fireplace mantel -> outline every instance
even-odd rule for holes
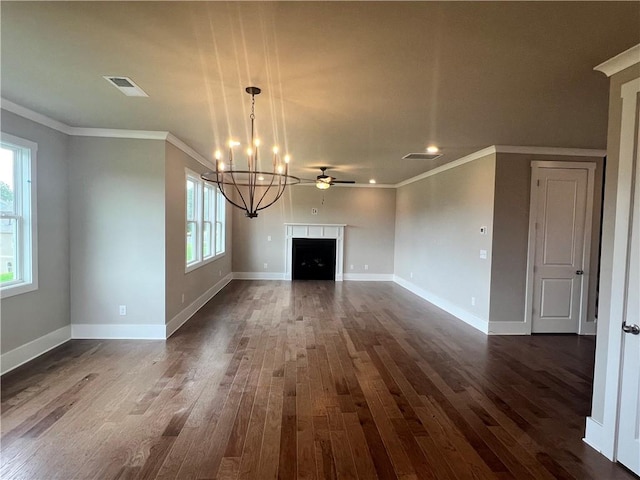
[[[295,238],[313,238],[336,239],[336,254],[335,281],[343,281],[344,236],[344,230],[347,224],[322,224],[300,223],[285,223],[286,234],[285,251],[286,266],[285,279],[291,281],[292,279],[292,240]]]

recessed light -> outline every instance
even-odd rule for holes
[[[376,180],[374,179],[370,179],[369,182],[371,184],[376,184]]]
[[[429,153],[433,153],[431,154],[437,153],[441,150],[436,146],[434,145],[429,145],[426,150]]]

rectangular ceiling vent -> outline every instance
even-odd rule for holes
[[[434,160],[442,156],[442,154],[440,153],[430,154],[432,153],[410,153],[402,157],[402,159],[415,160]]]
[[[107,81],[121,91],[124,95],[134,97],[148,97],[148,95],[137,85],[130,78],[121,76],[103,76]]]

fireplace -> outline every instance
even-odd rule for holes
[[[337,281],[343,281],[343,275],[344,241],[345,224],[318,224],[296,223],[285,223],[286,233],[285,252],[285,279],[288,280],[298,279],[300,277],[294,275],[294,246],[294,241],[303,240],[329,240],[333,248],[333,260],[316,259],[312,258],[310,262],[318,261],[324,265],[330,264],[333,265],[333,273],[330,277],[327,273],[326,278]],[[311,252],[317,252],[316,247],[310,248]],[[304,267],[308,269],[308,261]],[[305,245],[304,250],[310,250]]]
[[[292,280],[335,280],[336,243],[336,239],[298,238],[294,238],[292,246]]]

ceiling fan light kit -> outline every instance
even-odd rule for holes
[[[261,94],[261,88],[253,86],[244,89],[251,97],[251,136],[249,146],[247,150],[247,169],[237,169],[234,160],[233,147],[240,145],[238,141],[229,141],[227,164],[222,159],[222,153],[218,150],[215,154],[215,171],[210,171],[201,175],[202,179],[216,184],[221,193],[230,204],[244,211],[247,218],[257,218],[259,210],[264,210],[278,201],[283,194],[287,186],[300,183],[300,178],[288,174],[290,155],[280,157],[278,147],[273,147],[272,172],[258,171],[259,140],[255,138],[255,96]]]
[[[315,185],[318,189],[325,190],[336,184],[353,184],[356,182],[351,180],[346,181],[342,181],[338,180],[333,177],[326,174],[326,170],[330,167],[319,167],[322,173],[316,177]]]

